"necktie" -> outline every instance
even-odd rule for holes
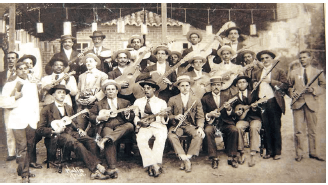
[[[146,114],[152,114],[151,108],[150,105],[150,100],[148,97],[147,101],[144,111]]]
[[[55,78],[55,80],[58,80],[59,79],[59,75],[56,75]]]
[[[308,80],[306,72],[306,67],[304,70],[304,75],[303,73],[304,77],[304,82],[306,86],[308,82]]]
[[[60,104],[58,104],[58,107],[64,107],[64,105]]]
[[[98,55],[98,50],[99,49],[95,48],[95,54]]]
[[[219,94],[215,96],[214,95],[214,100],[217,106],[218,109],[220,106],[220,98]]]
[[[114,104],[113,99],[110,100],[111,104],[110,102],[111,108],[113,110],[117,110],[116,106]]]
[[[247,99],[245,95],[244,96],[245,93],[243,91],[242,96],[242,101],[247,104]]]

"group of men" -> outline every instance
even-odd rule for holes
[[[283,70],[276,67],[277,62],[275,53],[265,50],[255,53],[249,50],[239,51],[243,46],[238,41],[241,29],[232,26],[224,34],[229,42],[213,47],[214,60],[211,64],[206,57],[201,55],[202,49],[199,43],[203,40],[199,31],[190,31],[186,36],[192,46],[181,53],[176,51],[170,51],[166,45],[157,46],[152,52],[144,44],[144,39],[140,36],[133,36],[129,41],[129,49],[112,52],[103,46],[103,42],[106,37],[101,31],[95,31],[91,37],[95,47],[80,53],[72,49],[76,39],[68,34],[61,37],[62,50],[51,58],[45,69],[47,74],[41,79],[33,78],[33,67],[36,62],[35,56],[25,55],[16,62],[18,54],[14,52],[7,53],[8,70],[0,75],[3,84],[2,95],[8,97],[15,107],[5,108],[5,121],[7,132],[8,160],[16,159],[18,166],[17,172],[22,178],[23,182],[29,182],[29,178],[36,175],[29,173],[29,167],[42,168],[36,161],[35,144],[43,138],[47,149],[47,161],[55,160],[55,152],[58,146],[66,153],[74,152],[77,157],[83,161],[91,173],[91,179],[118,178],[118,171],[116,166],[117,146],[121,138],[132,138],[136,134],[136,142],[139,149],[143,164],[150,176],[158,177],[162,172],[163,153],[167,138],[181,162],[180,169],[189,172],[193,171],[191,161],[202,150],[207,150],[213,169],[218,168],[219,160],[215,138],[222,134],[228,159],[228,164],[235,168],[246,161],[244,138],[245,132],[249,127],[250,143],[250,154],[249,167],[255,166],[256,161],[254,156],[259,152],[261,143],[260,129],[264,130],[263,139],[266,152],[263,158],[277,160],[281,159],[281,117],[285,110],[284,96],[286,92],[295,102],[292,106],[294,119],[295,133],[296,161],[301,161],[305,154],[304,146],[307,122],[309,138],[310,158],[324,160],[316,154],[316,124],[317,96],[325,92],[325,79],[323,74],[311,66],[311,52],[303,51],[298,55],[302,67],[293,71],[287,76]],[[185,151],[178,138],[187,134],[191,139],[189,149]],[[101,164],[99,151],[104,153],[107,164]],[[148,141],[155,136],[153,147],[149,146]],[[43,110],[39,111],[39,102]]]

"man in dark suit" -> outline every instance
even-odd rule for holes
[[[284,71],[276,67],[270,72],[273,66],[276,61],[273,59],[277,56],[273,52],[266,50],[257,53],[257,59],[263,63],[263,67],[256,71],[252,74],[253,86],[256,87],[258,82],[263,79],[262,83],[258,87],[254,93],[258,93],[258,97],[261,98],[265,97],[269,100],[263,106],[264,111],[262,113],[262,122],[265,130],[266,150],[266,155],[262,158],[267,159],[271,157],[278,161],[281,157],[281,151],[282,147],[281,142],[281,119],[282,113],[285,113],[285,103],[284,98],[282,92],[288,90],[288,83],[286,75]]]
[[[69,71],[64,71],[67,72],[75,71],[76,73],[74,76],[77,82],[80,74],[82,74],[85,70],[86,72],[86,67],[81,65],[80,64],[80,59],[83,55],[78,52],[75,50],[73,50],[73,46],[75,42],[76,44],[76,38],[70,35],[65,35],[61,36],[61,51],[58,53],[54,54],[50,61],[54,61],[52,60],[56,58],[61,58],[65,60],[68,63]],[[46,65],[45,70],[45,71],[47,75],[51,75],[53,72],[52,66],[50,62]]]
[[[236,58],[238,64],[242,65],[244,67],[248,65],[250,67],[246,69],[245,74],[247,76],[250,78],[251,78],[253,72],[257,70],[262,66],[263,67],[259,61],[257,61],[256,56],[254,52],[250,50],[244,50],[239,53],[238,54]]]
[[[293,70],[289,76],[289,81],[290,87],[288,91],[290,96],[295,102],[295,98],[300,97],[296,101],[292,106],[294,122],[294,130],[295,140],[296,156],[295,160],[299,162],[301,161],[305,154],[304,148],[304,144],[306,140],[306,132],[308,132],[309,146],[309,157],[321,161],[325,160],[317,155],[316,146],[316,141],[317,119],[316,113],[317,113],[319,107],[318,96],[324,93],[326,86],[326,82],[324,74],[320,74],[320,76],[314,81],[310,87],[305,88],[308,83],[310,83],[310,80],[314,79],[317,74],[321,71],[311,66],[312,57],[311,56],[311,52],[306,50],[299,53],[299,59],[302,66],[303,67]],[[298,94],[304,90],[306,91],[302,95]],[[308,131],[306,131],[306,126],[307,128]]]
[[[249,167],[253,167],[255,165],[255,161],[254,157],[259,150],[260,140],[261,118],[261,111],[254,102],[259,99],[258,98],[256,93],[252,93],[249,85],[251,80],[248,76],[238,76],[235,80],[233,84],[238,87],[238,93],[234,95],[238,98],[237,103],[234,104],[233,109],[236,115],[235,118],[236,126],[238,130],[239,135],[238,140],[238,151],[240,152],[240,156],[238,162],[239,164],[243,164],[245,162],[244,149],[244,140],[245,130],[249,127],[250,141],[250,151],[251,149]],[[241,106],[252,106],[247,108]]]
[[[111,178],[117,178],[118,176],[116,165],[116,160],[117,153],[116,149],[117,141],[123,137],[133,134],[134,128],[132,122],[134,118],[133,110],[128,110],[123,113],[118,113],[116,117],[112,117],[111,114],[103,113],[102,114],[101,110],[109,110],[113,111],[129,107],[132,104],[127,100],[116,97],[120,90],[120,86],[113,80],[106,80],[102,86],[102,90],[106,95],[107,98],[105,98],[95,104],[90,110],[90,120],[95,124],[100,126],[97,134],[101,134],[102,139],[97,143],[101,150],[105,149],[105,154],[106,158],[109,168],[107,171]]]
[[[57,85],[48,92],[53,95],[55,99],[55,102],[44,107],[40,114],[40,121],[38,125],[37,133],[47,138],[45,142],[48,154],[51,156],[49,160],[53,159],[55,152],[50,149],[53,149],[51,145],[57,142],[58,146],[64,149],[64,151],[74,151],[76,155],[80,157],[91,172],[90,179],[98,179],[103,180],[109,178],[109,175],[104,175],[107,174],[105,167],[100,164],[101,162],[96,156],[97,150],[96,146],[96,142],[86,134],[86,132],[76,125],[74,121],[68,116],[73,116],[73,111],[72,107],[64,103],[65,96],[70,91],[63,85]],[[67,122],[71,122],[71,124],[57,128],[53,130],[52,125],[53,120],[60,120],[63,119],[67,120]],[[58,141],[50,141],[55,138]],[[57,134],[57,137],[53,136]]]
[[[192,156],[198,156],[202,142],[203,138],[205,137],[204,128],[204,115],[201,102],[194,96],[190,92],[190,86],[191,80],[189,76],[183,75],[177,78],[177,82],[173,85],[178,86],[181,93],[171,98],[168,103],[168,107],[171,107],[171,111],[169,117],[172,122],[173,126],[169,129],[168,138],[172,144],[175,152],[183,162],[181,165],[180,169],[187,172],[191,172],[191,164],[190,160]],[[187,154],[182,147],[179,139],[184,133],[189,134],[192,138]],[[181,120],[183,123],[180,127],[175,130],[176,127]],[[184,119],[184,114],[190,109],[190,110]]]
[[[228,157],[228,164],[236,168],[238,167],[237,158],[238,132],[238,131],[232,118],[233,111],[231,105],[228,103],[229,99],[233,97],[230,90],[221,91],[221,87],[224,82],[221,76],[213,76],[210,80],[212,92],[205,94],[201,100],[205,116],[206,124],[207,122],[205,129],[206,139],[208,146],[208,152],[209,156],[212,160],[212,168],[214,169],[218,168],[219,161],[219,157],[217,151],[215,140],[215,136],[219,134],[218,129],[224,134],[224,139],[225,147]],[[217,111],[220,107],[225,107],[219,112]]]

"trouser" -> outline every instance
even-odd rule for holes
[[[77,122],[79,127],[83,129],[85,131],[89,123],[89,113],[84,113],[86,114],[79,115],[77,118]],[[97,131],[97,129],[96,125],[92,124],[91,125],[91,126],[87,132],[87,135],[91,137],[94,137]],[[77,112],[79,112],[85,109],[89,109],[90,110],[94,104],[94,103],[91,105],[77,105]]]
[[[219,156],[217,154],[217,149],[215,139],[215,130],[216,130],[215,126],[211,125],[207,124],[209,125],[206,125],[205,129],[205,133],[206,137],[205,137],[207,142],[207,146],[209,158],[219,158]]]
[[[224,143],[226,152],[229,157],[233,157],[237,156],[238,138],[238,130],[235,125],[223,125],[220,130],[223,134]]]
[[[236,125],[236,126],[238,130],[238,149],[239,151],[243,151],[244,149],[244,136],[246,128],[250,127],[249,131],[250,135],[250,150],[253,151],[259,151],[260,141],[260,137],[261,121],[257,120],[252,120],[251,122],[245,121],[238,121]]]
[[[106,142],[105,147],[105,154],[108,165],[110,169],[114,169],[116,168],[117,156],[117,148],[116,150],[117,141],[121,138],[134,132],[134,126],[130,123],[127,123],[117,126],[113,129],[108,127],[104,127],[102,131],[102,137],[105,138],[109,138],[113,141],[111,142]]]
[[[36,150],[36,146],[38,142],[42,140],[42,136],[37,133],[35,135],[35,141],[34,146],[32,152],[30,156],[30,163],[36,163],[37,159]]]
[[[13,130],[8,128],[8,123],[9,113],[8,109],[2,109],[3,111],[4,116],[3,114],[3,116],[6,129],[7,146],[8,154],[8,156],[15,156],[16,154],[16,148],[15,137],[13,131]]]
[[[87,168],[92,172],[96,171],[96,166],[101,163],[99,159],[97,157],[97,147],[96,143],[93,138],[92,138],[88,136],[80,137],[78,133],[74,131],[69,134],[67,133],[63,133],[58,136],[58,140],[57,143],[60,148],[63,148],[64,151],[74,151],[77,157],[81,158],[86,165]]]
[[[304,145],[306,141],[306,126],[307,128],[308,133],[309,153],[311,155],[316,155],[316,139],[317,119],[315,111],[310,110],[308,106],[305,104],[299,109],[293,109],[294,126],[295,146],[296,152],[296,156],[304,155],[305,153],[304,149]]]
[[[13,129],[14,136],[15,136],[17,151],[17,159],[18,165],[17,172],[19,176],[26,177],[29,175],[29,167],[30,161],[29,156],[31,155],[35,142],[35,129],[31,128],[29,125],[24,129]]]
[[[265,131],[265,135],[264,135],[266,143],[266,155],[270,155],[273,156],[277,155],[281,155],[282,144],[281,135],[281,118],[282,112],[275,98],[270,98],[265,105],[264,111],[261,116],[262,116],[262,121]]]
[[[161,164],[162,163],[163,153],[165,145],[165,142],[167,138],[167,127],[161,123],[153,122],[150,126],[145,128],[141,128],[136,136],[138,148],[142,157],[143,165],[143,167],[147,167],[151,165],[157,164]],[[154,135],[155,139],[152,150],[149,146],[149,140]]]
[[[185,152],[182,146],[181,145],[179,137],[183,135],[185,133],[190,136],[192,137],[192,139],[188,150],[187,155],[194,155],[198,157],[201,146],[203,138],[200,137],[198,133],[197,135],[197,130],[195,126],[193,125],[184,125],[186,126],[182,126],[177,129],[176,133],[172,133],[172,129],[173,131],[175,127],[171,127],[169,130],[168,137],[170,141],[171,142],[176,154],[180,156],[181,154],[185,154]]]

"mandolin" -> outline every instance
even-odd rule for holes
[[[140,122],[142,122],[149,126],[151,122],[153,122],[156,117],[157,116],[161,116],[166,115],[170,110],[171,112],[171,107],[167,107],[167,108],[163,110],[156,114],[148,115],[140,119]],[[138,132],[141,127],[138,123],[135,130],[136,133],[138,133]]]
[[[238,97],[236,96],[232,98],[227,101],[228,104],[231,104],[237,101],[238,99]],[[219,113],[225,108],[223,104],[222,106],[214,110],[217,112],[218,113]],[[212,124],[213,123],[215,119],[212,119],[211,122],[210,120],[208,124]]]
[[[109,109],[110,110],[104,109],[100,110],[99,112],[99,116],[109,115],[110,118],[112,118],[116,117],[118,113],[134,109],[139,108],[136,106],[131,106],[129,107],[117,110]]]
[[[84,113],[86,113],[90,111],[87,109],[85,109],[80,112],[70,117],[64,116],[66,117],[64,117],[60,120],[55,120],[51,122],[51,125],[52,129],[56,131],[60,129],[65,127],[65,126],[70,124],[72,123],[72,119],[73,119],[78,116]]]
[[[244,120],[246,116],[250,109],[251,105],[247,105],[239,104],[235,107],[235,112],[237,112],[241,113],[241,115],[237,114],[239,113],[236,114],[239,115],[239,120]],[[263,103],[264,103],[268,101],[268,98],[264,97],[259,100],[255,102],[253,103],[257,105]]]

